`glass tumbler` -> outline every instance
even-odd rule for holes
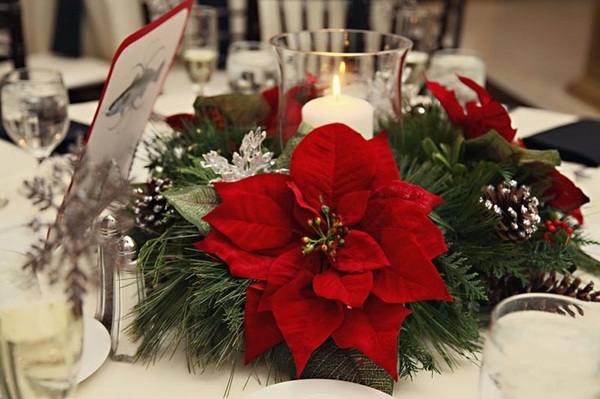
[[[233,43],[229,46],[226,64],[226,68],[227,76],[230,87],[234,92],[251,93],[255,93],[276,85],[278,72],[277,67],[277,61],[272,48],[266,42],[254,41],[238,41]]]
[[[487,332],[480,377],[480,398],[493,399],[570,398],[591,399],[600,397],[600,322],[599,305],[556,294],[520,294],[508,298],[499,303],[492,311],[490,324]]]
[[[485,62],[476,51],[470,49],[460,48],[449,48],[437,50],[431,55],[427,76],[430,81],[434,81],[454,91],[458,100],[463,104],[477,98],[476,93],[459,81],[457,75],[465,76],[476,82],[481,86],[485,86],[486,78],[486,73]]]

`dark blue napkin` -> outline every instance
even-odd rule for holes
[[[576,122],[554,128],[523,139],[524,144],[529,148],[542,150],[553,149],[558,150],[563,161],[579,163],[588,166],[596,167],[600,165],[600,120],[588,119],[583,119]]]
[[[53,153],[63,154],[69,152],[70,146],[76,144],[80,139],[82,143],[87,133],[89,127],[88,125],[73,121],[71,121],[69,127],[67,134],[65,138],[54,151]],[[0,120],[0,139],[3,139],[12,142],[10,138],[7,134]]]

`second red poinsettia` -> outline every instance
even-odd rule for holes
[[[457,99],[455,93],[436,82],[426,81],[427,87],[438,100],[447,113],[450,120],[453,124],[462,128],[466,139],[472,139],[483,135],[492,130],[496,131],[507,141],[512,144],[524,147],[523,143],[515,138],[516,130],[512,128],[510,115],[502,104],[494,100],[492,96],[482,87],[470,79],[463,76],[457,76],[461,82],[476,92],[479,101],[468,101],[463,107]],[[579,222],[584,223],[579,207],[588,202],[589,198],[571,181],[557,170],[552,168],[543,178],[549,181],[549,186],[543,194],[549,204],[562,212],[573,215]]]
[[[251,361],[283,341],[290,348],[299,377],[312,353],[330,337],[339,348],[356,348],[397,379],[398,337],[402,323],[411,312],[406,305],[417,300],[453,300],[431,259],[447,251],[442,233],[427,215],[442,199],[417,186],[401,181],[385,133],[368,141],[345,125],[333,124],[315,129],[302,140],[293,153],[289,175],[274,173],[261,174],[232,183],[216,183],[215,188],[222,202],[204,219],[214,227],[205,238],[196,244],[197,248],[215,254],[228,264],[233,276],[255,280],[247,289],[245,321],[246,363]]]

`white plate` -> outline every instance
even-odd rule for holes
[[[323,379],[300,379],[271,385],[255,392],[244,398],[247,399],[390,399],[390,396],[378,390],[362,385],[343,381]]]
[[[100,368],[107,358],[111,347],[111,341],[109,333],[103,325],[97,320],[90,316],[84,316],[84,336],[81,363],[80,369],[77,378],[78,383],[82,382]]]

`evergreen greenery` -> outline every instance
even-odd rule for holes
[[[437,258],[435,263],[454,298],[453,302],[421,302],[408,305],[412,313],[403,324],[398,346],[399,374],[404,379],[421,370],[440,371],[440,362],[455,366],[456,356],[474,358],[480,348],[480,306],[486,307],[490,281],[507,275],[526,280],[530,269],[569,273],[579,268],[599,273],[598,263],[581,251],[580,246],[588,243],[577,228],[571,240],[552,245],[544,240],[541,232],[523,243],[500,240],[496,234],[499,219],[480,204],[484,187],[514,178],[529,183],[549,169],[555,161],[553,153],[535,154],[498,143],[493,135],[468,143],[460,130],[451,125],[440,108],[432,105],[425,114],[406,115],[402,124],[389,125],[387,129],[402,179],[441,196],[445,201],[430,215],[444,233],[449,252]],[[234,368],[244,348],[244,311],[245,291],[251,281],[232,277],[226,264],[194,248],[192,244],[202,238],[199,228],[186,220],[179,212],[171,216],[168,228],[161,233],[137,229],[135,233],[137,240],[144,243],[140,253],[139,262],[146,277],[148,292],[147,298],[139,307],[132,331],[141,339],[140,358],[151,361],[184,344],[190,369],[211,365]],[[201,154],[217,149],[225,156],[230,156],[244,134],[255,127],[230,124],[219,126],[210,119],[200,119],[179,132],[162,135],[149,145],[150,165],[153,175],[171,180],[173,193],[185,187],[207,184],[215,176],[200,166]],[[315,354],[313,361],[337,359],[344,367],[327,374],[328,378],[352,379],[356,372],[355,353],[345,352],[328,342]],[[285,347],[279,347],[264,356],[278,378],[294,376],[293,363]],[[542,203],[539,211],[543,218],[566,218]],[[535,195],[542,195],[543,184],[531,187]],[[389,392],[389,383],[378,381],[379,388]]]

